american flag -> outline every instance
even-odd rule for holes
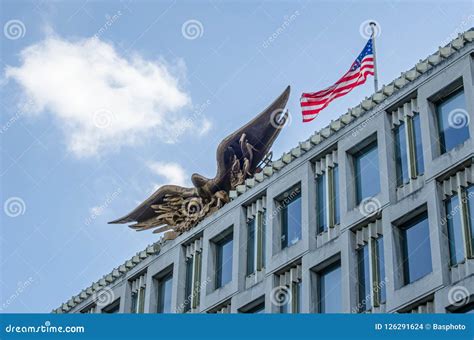
[[[374,61],[373,42],[371,37],[368,41],[364,48],[357,58],[353,63],[348,72],[343,75],[335,84],[321,91],[312,93],[303,93],[300,100],[302,109],[303,118],[303,122],[310,122],[316,117],[318,113],[328,106],[331,101],[348,93],[354,88],[365,83],[368,76],[371,75],[373,76],[375,71],[374,66]]]

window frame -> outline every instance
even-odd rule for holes
[[[375,137],[373,141],[372,139],[368,144],[356,149],[351,155],[352,156],[353,168],[355,196],[355,205],[357,206],[365,199],[371,198],[377,195],[381,192],[380,175],[378,175],[378,180],[377,184],[378,190],[373,196],[362,197],[362,184],[358,179],[363,178],[360,167],[360,158],[369,153],[374,149],[377,157],[377,173],[380,173],[380,164],[379,153],[378,142]]]
[[[247,220],[246,224],[247,232],[247,246],[246,275],[247,277],[252,275],[259,271],[262,271],[265,267],[265,246],[266,212],[265,210],[261,211],[257,211],[255,215],[251,219]],[[253,239],[250,238],[250,230],[249,226],[251,223],[253,226]],[[252,258],[249,257],[249,254],[252,254]]]
[[[172,311],[172,301],[173,279],[173,273],[172,269],[167,271],[162,275],[156,278],[157,284],[156,283],[157,289],[157,297],[156,301],[157,303],[157,307],[156,312],[159,314],[165,314],[165,308],[166,310],[165,301],[166,300],[163,296],[167,294],[166,287],[167,281],[171,281],[171,285],[169,293],[170,295],[170,304],[169,309],[170,309],[169,313],[173,312]]]
[[[144,300],[146,287],[139,287],[137,292],[132,292],[131,299],[131,313],[134,314],[143,314],[144,312],[144,306],[145,302]]]
[[[120,311],[120,298],[118,298],[111,303],[101,309],[101,313],[110,314],[119,313]]]
[[[316,192],[316,224],[317,234],[321,234],[325,232],[339,224],[340,224],[340,210],[339,193],[335,188],[340,188],[339,169],[338,164],[336,163],[330,165],[326,165],[320,174],[316,174],[315,178]]]
[[[461,79],[453,85],[448,86],[448,90],[445,90],[443,94],[437,96],[436,100],[433,102],[434,108],[434,115],[436,124],[437,132],[437,141],[439,154],[441,155],[445,154],[454,149],[460,145],[464,144],[469,138],[471,138],[469,129],[467,126],[467,133],[468,135],[466,139],[450,148],[451,149],[447,149],[446,143],[445,132],[446,130],[442,124],[443,117],[439,107],[449,100],[461,93],[463,93],[464,99],[465,109],[467,112],[466,94],[464,85]],[[440,129],[443,128],[443,130]]]
[[[288,248],[296,244],[302,240],[303,235],[302,231],[303,223],[302,225],[303,212],[301,188],[302,187],[298,186],[285,192],[290,194],[285,198],[277,200],[277,204],[280,211],[279,210],[280,227],[281,231],[280,236],[280,244],[281,250]],[[300,199],[300,217],[298,234],[298,238],[295,243],[290,244],[289,235],[289,225],[288,221],[289,219],[288,210],[288,206]],[[287,201],[288,197],[294,192],[297,193]]]
[[[340,274],[340,288],[342,288],[342,265],[340,259],[336,260],[336,261],[329,264],[316,272],[317,290],[316,289],[317,298],[317,302],[316,309],[317,313],[326,314],[327,312],[323,310],[323,301],[326,297],[322,298],[323,288],[323,276],[327,275],[335,270],[339,270]],[[342,291],[339,291],[340,297],[340,301],[341,305],[340,306],[341,310],[337,313],[342,313],[343,311]]]
[[[431,240],[429,226],[429,217],[428,212],[425,210],[414,216],[398,227],[400,234],[400,245],[402,253],[401,255],[402,265],[402,280],[403,286],[406,286],[420,280],[429,275],[433,272],[433,264],[431,244]],[[423,275],[413,280],[410,276],[410,264],[408,250],[408,244],[407,231],[415,226],[423,220],[426,220],[428,230],[430,257],[430,263],[431,269]]]
[[[357,257],[357,312],[361,313],[370,311],[374,308],[386,303],[386,295],[385,278],[383,277],[380,269],[382,269],[385,277],[385,256],[380,256],[380,251],[379,242],[381,242],[383,247],[384,238],[382,234],[377,234],[377,237],[371,237],[365,242],[356,248]],[[361,296],[360,284],[361,278],[360,273],[361,275],[360,267],[361,263],[360,258],[360,251],[366,248],[367,254],[366,263],[364,263],[367,267],[367,274],[364,269],[364,296]]]
[[[215,282],[214,282],[216,290],[221,288],[232,282],[233,277],[232,273],[233,269],[233,258],[234,256],[233,251],[231,252],[232,258],[230,262],[230,270],[231,272],[229,281],[223,283],[223,276],[222,278],[223,270],[222,272],[223,266],[222,258],[223,256],[223,248],[226,244],[231,243],[233,249],[233,232],[231,232],[219,239],[218,241],[214,242],[215,248],[215,257],[216,255],[215,262]]]
[[[445,215],[444,223],[446,226],[446,230],[448,237],[448,242],[450,257],[450,266],[453,267],[463,263],[468,259],[474,258],[474,246],[473,242],[474,220],[474,211],[471,211],[470,207],[471,201],[474,202],[474,184],[470,184],[466,186],[457,185],[457,191],[443,200]],[[448,212],[448,203],[452,201],[456,196],[458,203],[459,219],[461,231],[460,231],[463,253],[463,259],[453,263],[452,236],[453,236],[450,231],[450,220],[452,223],[452,218],[450,218],[450,212]],[[451,208],[452,211],[457,208]],[[460,246],[457,244],[456,248]],[[472,191],[472,194],[468,193]]]

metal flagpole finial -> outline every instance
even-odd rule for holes
[[[375,29],[377,25],[378,24],[374,21],[371,21],[369,24],[369,25],[371,28],[372,32],[372,36],[375,37]]]

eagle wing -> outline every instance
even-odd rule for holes
[[[246,124],[222,140],[218,146],[216,154],[217,166],[217,171],[216,176],[212,179],[208,179],[198,174],[194,174],[193,182],[196,187],[207,186],[209,191],[213,192],[221,190],[228,191],[232,189],[230,178],[232,165],[232,158],[234,154],[242,164],[245,157],[240,144],[241,137],[245,135],[245,138],[252,148],[252,155],[249,168],[249,171],[252,175],[256,170],[258,165],[265,157],[268,153],[274,141],[277,137],[287,121],[288,117],[288,113],[284,110],[290,95],[290,85],[280,95],[279,97],[258,115]],[[198,184],[194,179],[197,177],[201,178]]]
[[[136,223],[129,226],[137,230],[144,230],[161,226],[165,227],[156,230],[153,232],[161,232],[169,226],[176,225],[184,217],[183,210],[188,208],[185,202],[190,201],[194,198],[198,198],[197,192],[195,188],[189,188],[173,185],[164,185],[158,189],[135,209],[127,215],[108,223],[113,224]]]

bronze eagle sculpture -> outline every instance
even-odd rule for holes
[[[267,165],[271,160],[270,148],[288,119],[288,112],[284,110],[290,94],[290,86],[288,86],[279,97],[262,112],[249,122],[220,142],[216,151],[217,165],[217,173],[215,177],[210,179],[196,173],[190,177],[194,187],[190,188],[173,185],[166,185],[162,186],[130,213],[123,217],[110,222],[112,224],[135,223],[129,226],[139,231],[156,228],[153,233],[158,233],[171,230],[179,234],[192,228],[206,217],[216,211],[229,201],[228,193],[256,173],[261,171],[263,166]]]

